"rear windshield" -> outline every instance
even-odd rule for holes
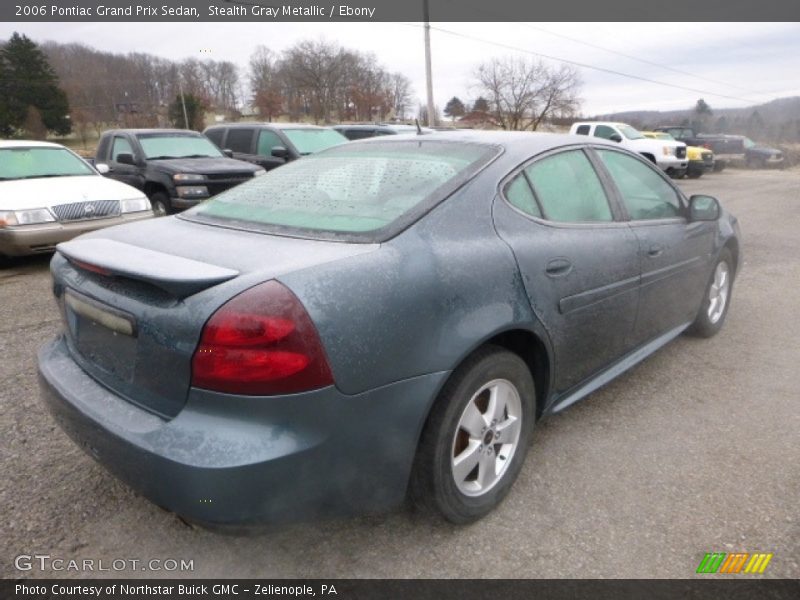
[[[341,133],[332,129],[284,129],[283,132],[301,155],[305,155],[318,152],[339,144],[345,143],[349,140]]]
[[[287,233],[305,237],[340,238],[369,241],[378,241],[389,237],[410,223],[450,193],[499,152],[498,148],[486,145],[415,140],[402,142],[382,141],[346,144],[269,171],[266,175],[231,189],[185,213],[187,218],[234,222],[245,228]],[[333,235],[318,235],[325,232]]]
[[[171,134],[152,133],[154,134],[136,134],[146,158],[152,160],[163,159],[184,158],[221,157],[225,155],[206,137],[199,135],[169,133]]]
[[[65,149],[49,147],[15,147],[0,149],[0,180],[29,179],[51,177],[96,175],[95,171],[83,160]]]

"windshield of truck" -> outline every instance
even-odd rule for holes
[[[332,129],[312,129],[286,129],[282,131],[301,155],[305,155],[321,151],[333,146],[347,142],[348,140],[344,135]]]
[[[752,148],[756,146],[755,142],[754,142],[750,139],[746,137],[743,137],[742,139],[744,147],[747,148]]]
[[[96,175],[95,171],[83,160],[65,149],[52,147],[15,147],[0,149],[0,181],[51,177]]]
[[[633,140],[640,139],[645,139],[645,136],[641,134],[637,129],[625,124],[621,124],[617,126],[619,130],[627,139]]]
[[[223,153],[206,137],[198,135],[175,133],[149,133],[136,135],[143,149],[146,158],[152,160],[162,159],[189,158],[224,157]]]

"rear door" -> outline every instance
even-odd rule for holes
[[[614,199],[607,193],[589,154],[577,147],[542,156],[512,175],[504,183],[501,199],[495,203],[494,218],[499,235],[509,244],[515,254],[532,308],[549,333],[555,356],[555,388],[559,393],[568,390],[620,357],[630,348],[638,301],[639,260],[637,239],[623,219]]]
[[[596,152],[618,191],[620,201],[639,244],[639,259],[641,266],[641,293],[634,337],[636,343],[643,343],[661,334],[693,320],[698,310],[706,282],[708,260],[712,251],[715,228],[715,222],[687,222],[685,200],[661,172],[646,161],[611,148],[595,148]]]
[[[253,163],[257,163],[258,156],[255,153],[255,128],[249,127],[229,127],[224,141],[225,149],[232,151],[233,158],[247,161]]]

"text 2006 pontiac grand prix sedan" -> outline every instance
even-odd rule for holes
[[[601,140],[548,134],[453,132],[378,139],[339,146],[288,165],[228,191],[182,215],[97,232],[60,245],[52,263],[54,290],[64,321],[64,333],[39,351],[42,394],[61,426],[98,461],[152,501],[200,524],[245,524],[391,509],[410,493],[417,503],[461,524],[489,513],[505,497],[521,469],[537,419],[571,405],[688,329],[708,337],[718,331],[726,318],[739,256],[738,223],[709,196],[686,197],[649,161]]]

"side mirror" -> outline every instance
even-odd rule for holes
[[[612,141],[617,142],[615,143],[620,143],[622,142],[622,138],[619,134],[615,133],[608,138]]]
[[[718,219],[721,213],[721,208],[717,199],[711,196],[703,195],[692,195],[689,200],[689,222],[702,221],[714,221]]]
[[[229,158],[233,158],[234,153],[233,152],[231,149],[223,149],[222,151],[225,156]]]
[[[271,155],[277,158],[281,158],[288,161],[289,155],[288,148],[281,146],[276,146],[271,149]]]
[[[136,164],[133,154],[127,153],[121,153],[117,155],[116,160],[117,163],[135,166]]]
[[[104,163],[96,163],[95,166],[96,170],[102,175],[108,174],[111,170],[108,164]]]

